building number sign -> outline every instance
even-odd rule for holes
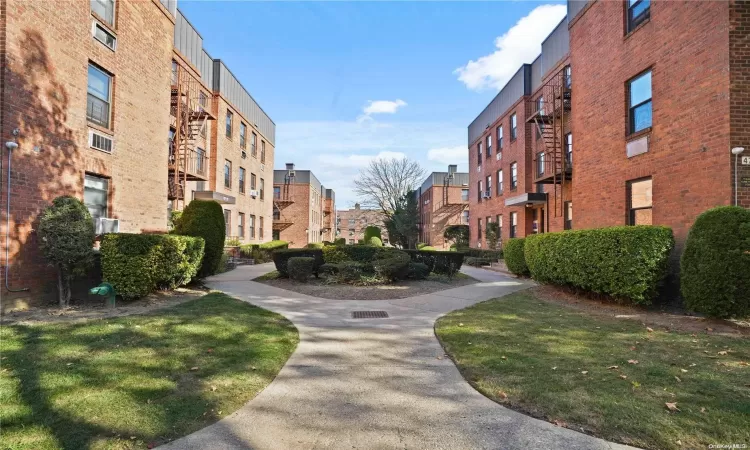
[[[741,159],[741,164],[744,165],[750,165],[750,156],[742,156]]]

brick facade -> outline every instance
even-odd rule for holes
[[[280,239],[288,242],[290,248],[301,248],[311,243],[321,243],[325,241],[333,241],[335,217],[335,195],[332,189],[326,189],[309,170],[294,170],[293,164],[288,164],[288,170],[274,170],[273,198],[275,215],[273,219],[273,229],[274,239]],[[289,175],[294,172],[294,176]]]
[[[469,225],[463,211],[468,211],[469,195],[468,173],[454,173],[452,179],[448,178],[449,172],[434,172],[428,176],[421,188],[417,190],[420,219],[420,228],[419,241],[441,250],[448,250],[451,243],[445,240],[444,235],[445,229],[452,225]]]
[[[378,226],[381,230],[381,237],[384,244],[389,244],[389,240],[388,233],[384,224],[384,216],[382,212],[375,210],[362,209],[358,203],[353,209],[337,211],[337,238],[342,238],[346,239],[347,244],[356,244],[360,239],[364,239],[364,232],[367,226]]]

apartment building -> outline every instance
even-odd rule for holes
[[[169,190],[170,209],[180,210],[193,199],[214,200],[223,204],[227,238],[245,243],[261,243],[272,239],[271,227],[273,212],[273,202],[267,184],[272,183],[272,173],[275,137],[275,124],[221,59],[212,58],[202,46],[202,37],[178,9],[174,37],[172,103],[172,125],[170,129],[170,151],[170,155]],[[181,100],[178,112],[178,96]]]
[[[271,199],[263,193],[263,183],[259,181],[257,196],[240,194],[241,168],[265,180],[262,160],[273,167],[274,125],[220,61],[212,59],[202,48],[201,37],[178,10],[176,0],[93,0],[76,2],[0,0],[0,56],[2,60],[2,120],[0,126],[1,141],[17,143],[16,149],[1,145],[2,174],[0,196],[5,207],[0,218],[3,310],[54,299],[56,276],[40,253],[35,232],[39,214],[58,196],[71,195],[82,199],[93,216],[97,232],[166,233],[170,210],[182,209],[192,198],[213,198],[225,203],[229,212],[230,236],[243,234],[252,242],[252,215],[258,219],[255,241],[270,240],[270,231],[262,227],[271,221]],[[248,136],[256,132],[259,144],[258,157],[243,159],[239,143],[242,123],[246,124]],[[217,139],[226,109],[234,111],[233,146]],[[231,161],[231,188],[223,188],[223,165],[215,161]]]
[[[458,173],[456,165],[448,165],[448,172],[432,172],[415,192],[417,197],[420,217],[419,226],[419,241],[439,249],[448,249],[451,244],[444,239],[444,232],[450,225],[469,225],[469,200],[470,194],[468,173]]]
[[[740,2],[650,2],[646,0],[631,0],[627,2],[568,1],[568,15],[543,42],[540,56],[530,64],[524,64],[469,127],[471,246],[487,246],[483,235],[488,222],[499,222],[502,240],[543,232],[619,225],[650,224],[672,226],[679,248],[695,218],[706,209],[735,202],[750,208],[750,158],[735,158],[729,149],[750,146],[747,109],[750,78],[750,56],[744,49],[750,41],[746,32],[750,19],[750,7]]]
[[[353,209],[341,210],[337,211],[337,225],[336,232],[337,238],[342,238],[346,239],[347,244],[357,244],[359,240],[364,239],[364,233],[367,226],[378,226],[381,230],[381,237],[384,244],[389,244],[389,239],[387,230],[384,223],[384,216],[382,212],[377,210],[362,209],[360,204],[356,203]]]
[[[285,170],[274,170],[273,189],[273,239],[288,241],[290,248],[301,248],[311,243],[320,243],[333,240],[335,217],[335,194],[333,190],[325,188],[310,170],[295,170],[294,163],[287,163]]]

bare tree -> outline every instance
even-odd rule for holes
[[[400,202],[405,195],[414,189],[424,176],[424,171],[418,162],[403,158],[379,158],[370,162],[368,167],[361,170],[358,178],[354,183],[354,190],[360,198],[363,204],[367,207],[380,209],[387,218],[391,218],[393,213],[398,207]]]

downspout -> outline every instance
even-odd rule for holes
[[[6,142],[5,145],[8,155],[7,186],[6,194],[7,198],[6,217],[6,237],[5,242],[6,254],[5,275],[4,273],[5,283],[5,287],[8,292],[24,292],[29,290],[29,288],[12,289],[9,285],[8,277],[10,264],[9,257],[9,246],[10,224],[11,186],[11,166],[12,150],[18,147],[17,138],[19,131],[20,130],[16,129],[13,132],[14,140]]]

